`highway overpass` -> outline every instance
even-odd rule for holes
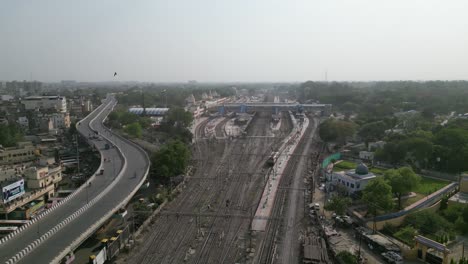
[[[103,126],[103,122],[117,102],[114,97],[110,96],[100,106],[77,125],[78,131],[87,138],[96,132],[106,140],[95,140],[89,139],[89,144],[95,145],[101,153],[101,166],[104,170],[104,175],[95,175],[89,180],[91,184],[85,183],[79,190],[74,192],[69,199],[44,215],[39,217],[29,226],[0,245],[0,260],[4,263],[56,263],[66,254],[74,250],[117,210],[128,201],[139,188],[146,178],[150,165],[148,157],[144,151],[134,144],[116,135]],[[106,150],[105,147],[106,143],[116,146]],[[104,158],[111,162],[103,162]]]

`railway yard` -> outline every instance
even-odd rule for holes
[[[295,148],[287,155],[275,198],[272,203],[270,215],[263,218],[267,223],[264,231],[253,231],[251,227],[254,219],[259,218],[255,214],[265,189],[269,182],[268,174],[273,169],[267,165],[272,153],[278,150],[297,125],[294,117],[287,112],[281,112],[281,121],[275,127],[271,120],[271,112],[261,111],[250,115],[244,134],[236,137],[227,134],[226,124],[230,123],[231,117],[216,117],[199,122],[195,128],[193,150],[194,172],[180,187],[181,193],[165,207],[136,242],[136,246],[126,255],[122,256],[117,262],[124,263],[299,263],[301,259],[301,241],[312,232],[307,214],[312,192],[310,192],[313,176],[321,145],[315,139],[315,132],[319,120],[311,115],[303,132],[303,136],[297,139]]]

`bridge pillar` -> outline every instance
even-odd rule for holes
[[[218,110],[219,115],[223,116],[225,114],[225,110],[224,106],[220,106]]]
[[[245,113],[246,112],[246,108],[247,108],[245,104],[241,104],[240,109],[240,113]]]

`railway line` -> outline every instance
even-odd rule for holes
[[[280,184],[282,186],[279,190],[273,206],[272,213],[272,218],[283,219],[278,221],[269,221],[264,234],[259,234],[260,240],[257,253],[252,263],[298,263],[299,247],[297,240],[298,235],[301,231],[301,223],[304,218],[304,213],[305,199],[299,199],[291,195],[305,196],[302,186],[293,186],[299,184],[293,184],[295,180],[302,181],[302,177],[299,172],[299,179],[294,179],[297,175],[296,170],[303,169],[305,161],[307,163],[311,152],[319,150],[319,144],[311,141],[315,138],[305,136],[300,141],[292,156],[291,156],[285,169]],[[316,127],[315,121],[311,118],[311,122],[304,135],[313,135]],[[295,199],[295,208],[289,208],[291,212],[285,212],[286,208],[292,206],[286,202],[293,198]],[[291,240],[291,234],[285,235],[288,232],[293,232],[295,242],[281,240],[287,237]],[[278,261],[280,253],[287,256],[280,256],[284,259]],[[292,223],[288,221],[288,217],[294,221]],[[283,251],[281,252],[279,245],[282,245]],[[287,214],[295,214],[294,218]],[[282,243],[290,243],[287,247]],[[283,249],[288,248],[289,252]]]
[[[276,137],[262,137],[270,133],[270,113],[258,113],[247,132],[249,137],[244,139],[196,140],[193,151],[196,161],[196,169],[192,179],[188,179],[178,197],[168,204],[166,208],[148,229],[148,233],[142,239],[131,253],[123,258],[121,262],[147,263],[233,263],[245,257],[246,237],[248,237],[251,219],[244,217],[230,217],[225,215],[249,215],[252,207],[256,209],[261,193],[257,192],[264,186],[264,171],[263,166],[268,158],[271,151],[291,129],[292,125],[290,121],[283,122],[280,131]],[[204,126],[209,122],[205,119],[195,130],[196,138],[204,137]],[[228,119],[218,123],[215,129],[217,135]],[[191,212],[192,214],[180,214],[176,212]]]

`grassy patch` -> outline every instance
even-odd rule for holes
[[[404,208],[424,198],[425,196],[424,194],[416,193],[416,196],[408,198],[409,199],[402,199],[402,208]],[[396,206],[394,207],[397,207],[397,204],[395,204]]]
[[[407,226],[400,229],[396,233],[392,234],[401,241],[405,242],[407,245],[414,246],[414,237],[417,233],[417,230],[411,226]]]
[[[370,169],[370,172],[375,173],[373,174],[383,175],[386,170],[387,169],[378,168],[374,167]]]
[[[449,182],[441,180],[433,179],[434,178],[421,177],[421,181],[417,188],[413,191],[420,194],[428,195],[444,187],[449,184]]]
[[[341,161],[341,162],[335,165],[334,168],[339,168],[340,170],[344,170],[355,169],[357,165],[356,163],[349,161]]]

